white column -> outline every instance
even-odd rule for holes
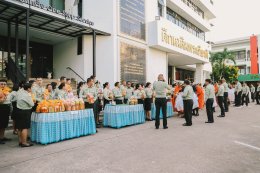
[[[204,65],[202,64],[196,64],[195,78],[194,81],[196,83],[203,83],[203,77],[204,79],[203,75],[204,77],[203,73],[203,69]]]
[[[167,16],[167,9],[166,6],[167,6],[166,2],[167,4],[166,0],[162,0],[164,1],[163,12],[163,17],[166,18]]]
[[[176,67],[174,65],[172,68],[172,75],[174,82],[176,79]]]

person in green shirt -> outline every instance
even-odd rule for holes
[[[239,82],[237,78],[235,81],[236,86],[235,84],[235,106],[237,107],[241,106],[241,102],[242,92],[242,86],[240,82]]]
[[[186,123],[183,124],[183,126],[192,126],[192,111],[194,102],[193,101],[194,91],[189,80],[185,80],[184,83],[184,88],[185,86],[183,93],[182,98],[183,96],[184,112],[184,116]]]
[[[31,118],[32,108],[34,105],[34,103],[31,94],[32,90],[31,89],[31,85],[30,83],[26,83],[25,85],[24,83],[23,89],[20,89],[17,94],[17,112],[16,123],[16,127],[18,130],[19,146],[24,147],[29,147],[33,145],[33,144],[27,142],[28,132],[29,127],[30,129]]]
[[[248,106],[249,101],[249,97],[250,89],[247,84],[247,83],[244,82],[243,84],[242,91],[242,105],[243,107],[245,102],[246,106]]]
[[[65,83],[61,83],[58,88],[59,90],[57,92],[57,98],[61,100],[64,100],[68,98],[68,93],[67,92]]]
[[[113,98],[113,94],[111,90],[110,89],[110,84],[107,82],[104,84],[103,85],[104,90],[103,91],[104,107],[105,109],[106,104],[110,104],[112,102]]]
[[[221,81],[222,84],[224,88],[224,100],[223,100],[225,112],[228,112],[229,111],[228,98],[228,85],[225,79],[223,78]]]
[[[114,86],[115,86],[113,90],[112,90],[115,100],[116,104],[123,104],[124,97],[123,97],[120,87],[120,83],[118,82],[116,82]]]
[[[205,82],[206,87],[205,92],[206,107],[207,113],[208,121],[204,122],[207,123],[214,123],[213,110],[213,106],[215,94],[215,89],[213,85],[212,86],[212,82],[211,79],[206,79]]]
[[[160,112],[162,109],[163,119],[163,127],[164,129],[168,129],[167,122],[167,108],[166,91],[167,89],[171,89],[165,81],[163,74],[159,74],[158,77],[158,81],[155,81],[153,84],[153,89],[155,93],[155,98],[156,114],[156,118],[155,125],[156,129],[159,129],[160,123]]]

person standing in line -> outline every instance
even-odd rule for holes
[[[193,104],[193,100],[194,92],[189,80],[185,80],[184,83],[184,88],[185,86],[184,91],[182,97],[183,97],[184,109],[184,117],[186,121],[187,122],[182,125],[185,126],[192,126],[192,114]]]
[[[145,101],[144,105],[146,113],[146,120],[148,121],[152,121],[151,114],[151,110],[153,95],[152,84],[149,82],[147,82],[145,87],[145,91],[146,97],[144,103]]]
[[[114,86],[115,86],[113,90],[112,90],[115,100],[115,101],[117,105],[122,104],[123,104],[124,97],[123,97],[120,87],[120,83],[118,82],[116,82]]]
[[[251,94],[251,98],[252,102],[255,102],[255,100],[256,88],[255,87],[252,83],[250,89]]]
[[[127,82],[126,93],[126,97],[125,95],[126,103],[127,103],[129,99],[133,96],[134,90],[134,88],[132,88],[132,85],[130,81]]]
[[[111,90],[110,89],[110,85],[107,81],[104,85],[103,83],[103,88],[104,88],[103,92],[104,98],[103,97],[104,101],[104,109],[106,105],[106,104],[110,104],[112,102],[113,98],[113,94]]]
[[[126,104],[127,104],[128,100],[126,96],[126,91],[127,93],[126,89],[127,91],[127,84],[125,80],[124,79],[121,83],[120,88],[122,94],[124,98],[123,103]]]
[[[242,105],[243,107],[245,102],[246,104],[246,106],[248,106],[249,100],[249,94],[250,90],[246,83],[243,83],[242,92]]]
[[[205,104],[204,97],[204,91],[202,86],[200,85],[202,84],[198,84],[196,87],[196,92],[198,99],[199,107],[198,107],[201,111],[203,109]],[[196,116],[199,116],[199,114],[198,112]]]
[[[145,92],[142,87],[142,85],[138,84],[136,84],[136,90],[134,91],[134,95],[137,99],[138,100],[138,104],[142,104],[144,107],[144,100],[146,97]]]
[[[211,79],[206,79],[205,82],[206,87],[205,92],[206,107],[207,113],[208,121],[204,122],[207,123],[214,123],[213,110],[213,106],[215,94],[215,90],[213,84],[212,86],[212,82]]]
[[[85,87],[84,86],[80,92],[80,98],[84,98],[83,99],[85,103],[85,108],[88,109],[93,109],[95,120],[96,125],[97,129],[99,127],[98,112],[98,107],[95,105],[98,95],[96,87],[94,85],[94,79],[92,78],[88,78],[87,81],[87,85]]]
[[[260,105],[260,82],[258,82],[257,85],[256,98],[256,104],[259,105]]]
[[[10,95],[10,90],[7,86],[7,81],[3,79],[0,79],[0,144],[5,144],[6,141],[10,141],[11,139],[6,138],[5,135],[5,131],[8,126],[9,121],[9,117],[11,108]]]
[[[241,100],[242,90],[242,86],[240,82],[236,79],[235,82],[236,86],[235,87],[235,106],[237,107],[241,106]]]
[[[224,97],[222,98],[224,98],[223,102],[224,104],[224,108],[225,112],[228,112],[229,111],[228,98],[228,89],[229,91],[228,85],[225,79],[222,79],[222,82],[219,83],[223,83],[222,84],[224,88]]]
[[[17,108],[16,123],[16,127],[18,130],[19,146],[22,147],[30,147],[34,145],[32,144],[27,141],[28,133],[28,129],[30,129],[31,117],[32,109],[34,105],[34,102],[31,95],[32,90],[31,87],[32,86],[30,83],[27,83],[23,85],[23,90],[19,90],[17,93]]]
[[[155,125],[156,129],[159,129],[160,123],[160,111],[162,108],[163,118],[163,127],[164,129],[168,129],[167,123],[167,119],[166,115],[167,109],[166,90],[169,89],[171,89],[170,88],[166,82],[165,82],[163,74],[159,74],[158,79],[158,81],[155,81],[153,84],[153,89],[155,93],[155,98],[156,114],[156,118]]]
[[[225,81],[223,80],[221,81],[220,79],[219,83],[219,87],[217,95],[216,93],[218,104],[221,110],[221,115],[217,116],[220,117],[225,117],[225,111],[226,109],[224,108],[225,102],[224,104],[225,97],[225,93],[224,95],[225,91],[225,85],[224,87]]]
[[[35,96],[36,102],[34,108],[33,106],[33,111],[35,111],[37,106],[39,102],[41,102],[44,98],[45,87],[43,86],[43,82],[42,78],[36,78],[36,83],[34,87],[32,83],[32,93],[34,98]]]
[[[13,121],[13,133],[14,135],[18,135],[18,131],[16,127],[16,123],[14,122],[16,122],[17,106],[17,93],[19,89],[19,85],[17,85],[15,84],[12,89],[12,91],[9,95],[10,101],[12,105],[11,118]]]

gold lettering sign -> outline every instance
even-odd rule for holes
[[[177,38],[167,33],[167,29],[163,28],[162,28],[161,32],[162,42],[179,48],[194,54],[207,59],[209,58],[209,52],[207,50],[203,50],[200,46],[194,46],[194,45],[187,42],[181,37],[179,38]]]

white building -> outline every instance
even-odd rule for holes
[[[56,78],[63,75],[68,76],[72,73],[65,68],[70,67],[81,76],[85,79],[94,73],[101,82],[107,81],[111,83],[122,80],[128,80],[137,82],[154,81],[159,73],[164,74],[169,81],[176,80],[183,80],[188,78],[201,83],[208,77],[211,71],[211,67],[209,63],[209,52],[212,48],[207,42],[209,40],[207,36],[211,29],[210,20],[216,17],[212,0],[81,0],[77,1],[71,0],[62,0],[58,1],[48,0],[39,0],[41,5],[37,6],[33,5],[29,6],[27,0],[0,0],[0,13],[5,15],[3,21],[0,17],[0,25],[6,31],[1,34],[7,41],[8,35],[8,19],[11,19],[11,32],[10,37],[15,38],[15,21],[20,22],[18,27],[22,34],[18,36],[22,43],[25,39],[25,24],[22,19],[26,18],[23,12],[29,8],[30,32],[29,38],[31,43],[26,52],[20,51],[15,58],[20,68],[26,64],[21,70],[25,69],[27,76],[32,77],[40,76],[45,77],[47,71],[46,66],[53,68],[54,76]],[[4,54],[16,55],[12,49],[8,51],[3,43],[2,64],[6,57]],[[23,9],[14,15],[8,8]],[[60,13],[48,7],[50,6],[60,9]],[[84,22],[76,17],[78,15],[85,19]],[[39,17],[46,17],[42,22]],[[28,58],[23,59],[25,52]],[[67,13],[61,13],[64,9]],[[45,54],[50,51],[50,55]],[[73,18],[70,14],[75,15]],[[31,3],[36,1],[31,0]]]
[[[227,40],[217,42],[212,45],[212,53],[221,52],[226,48],[228,49],[226,50],[233,52],[235,56],[235,58],[236,64],[235,64],[231,61],[228,62],[228,64],[237,66],[239,69],[239,74],[242,75],[249,74],[251,73],[251,69],[250,50],[250,37],[248,36],[249,37],[245,37]]]

